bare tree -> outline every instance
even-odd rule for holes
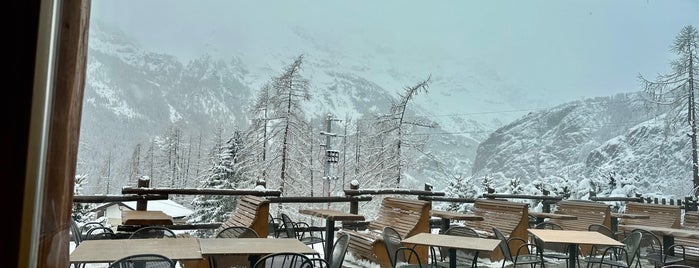
[[[380,117],[378,121],[383,133],[393,138],[391,146],[388,147],[391,152],[392,158],[391,162],[394,166],[396,171],[396,187],[400,186],[403,168],[406,164],[407,158],[404,154],[405,149],[420,149],[425,146],[426,140],[422,139],[416,140],[408,138],[410,133],[414,127],[423,127],[432,128],[437,127],[435,123],[431,121],[419,118],[409,119],[406,114],[408,104],[419,92],[423,91],[426,93],[429,86],[430,76],[427,79],[409,87],[405,88],[403,93],[399,94],[399,101],[393,104],[389,114]]]
[[[307,142],[306,135],[309,123],[305,119],[301,105],[302,101],[310,100],[309,87],[309,81],[301,75],[301,67],[304,55],[300,55],[293,63],[288,66],[280,76],[273,79],[271,85],[276,94],[271,100],[274,118],[280,118],[279,123],[275,124],[275,127],[282,132],[277,132],[281,139],[280,146],[277,152],[280,154],[280,168],[279,187],[283,194],[285,190],[292,182],[301,179],[290,173],[291,169],[294,165],[297,171],[299,169],[300,159],[291,156],[302,152],[306,147],[302,143]],[[270,135],[275,135],[273,131]]]
[[[697,49],[699,42],[699,34],[694,26],[689,25],[682,28],[671,47],[671,51],[679,56],[671,62],[672,73],[658,75],[655,81],[651,81],[640,75],[639,76],[644,92],[648,95],[649,102],[661,106],[670,106],[670,113],[666,118],[673,124],[678,124],[685,121],[689,129],[687,134],[691,141],[692,166],[694,191],[695,195],[699,195],[696,190],[699,186],[699,164],[697,152],[697,133],[696,122],[695,77],[699,69],[699,59]],[[686,120],[682,119],[686,111]]]

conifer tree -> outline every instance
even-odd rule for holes
[[[695,98],[696,94],[696,80],[699,73],[699,54],[698,50],[699,38],[699,33],[695,27],[691,25],[686,25],[676,37],[671,47],[671,51],[678,57],[671,62],[672,72],[667,74],[661,74],[653,81],[647,79],[640,74],[639,77],[642,87],[648,98],[648,102],[660,106],[669,106],[671,109],[668,116],[666,117],[671,125],[685,125],[687,128],[687,135],[690,139],[691,145],[691,163],[693,187],[695,195],[699,195],[699,161],[697,153],[697,146],[696,108],[697,102]]]

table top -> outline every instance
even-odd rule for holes
[[[127,225],[173,225],[173,218],[161,211],[145,211],[131,210],[122,211],[122,224]]]
[[[536,236],[544,242],[549,243],[564,243],[577,244],[600,245],[619,246],[623,246],[622,243],[605,235],[595,231],[584,231],[562,230],[538,229],[528,229],[528,232]]]
[[[458,236],[428,233],[419,233],[415,235],[401,240],[402,243],[423,245],[452,248],[461,249],[469,249],[483,251],[492,251],[498,247],[501,240],[493,239]]]
[[[99,263],[111,262],[130,255],[146,253],[155,253],[164,255],[174,260],[200,260],[203,258],[201,254],[199,243],[196,238],[164,238],[160,239],[125,239],[91,240],[86,240],[80,243],[73,251],[70,255],[70,262]]]
[[[529,214],[535,217],[540,218],[547,218],[563,220],[577,220],[577,216],[573,215],[560,214],[556,213],[536,212],[529,212]]]
[[[636,214],[618,213],[611,213],[611,217],[617,218],[632,219],[650,219],[650,215],[644,214]]]
[[[479,221],[483,221],[484,219],[483,217],[478,215],[472,214],[468,214],[457,212],[452,211],[430,210],[431,216],[439,217],[441,218],[453,220]]]
[[[635,229],[643,229],[655,233],[659,233],[665,236],[670,236],[684,238],[692,238],[699,239],[699,230],[684,229],[674,228],[660,227],[640,225],[619,225],[619,229],[628,230],[626,231],[631,231]]]
[[[348,221],[354,221],[358,220],[361,221],[366,218],[362,215],[358,215],[336,210],[324,209],[303,209],[298,211],[300,212],[298,213],[315,216],[323,218],[327,220]]]
[[[318,254],[318,251],[304,244],[297,239],[289,238],[201,238],[199,241],[202,255],[263,255],[281,252],[293,252],[305,254]]]

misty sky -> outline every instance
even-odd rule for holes
[[[237,51],[243,53],[265,47],[286,46],[279,29],[299,29],[333,49],[349,55],[360,53],[369,44],[381,47],[404,62],[481,61],[498,73],[500,77],[523,88],[554,90],[573,99],[586,96],[602,96],[617,92],[635,91],[639,89],[636,76],[640,73],[653,78],[657,73],[669,71],[669,45],[683,26],[691,24],[699,28],[699,1],[686,0],[568,1],[396,1],[260,1],[94,0],[92,4],[92,18],[120,28],[135,38],[148,50],[176,55],[185,61],[212,49]]]

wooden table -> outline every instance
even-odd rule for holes
[[[528,229],[528,232],[542,240],[545,243],[565,243],[569,245],[568,253],[569,253],[568,267],[574,268],[576,265],[576,258],[578,254],[578,245],[582,244],[593,245],[620,246],[624,244],[620,242],[596,231],[584,231],[562,230],[540,229]]]
[[[617,213],[611,213],[611,229],[614,233],[618,232],[618,220],[619,218],[628,219],[650,219],[650,215],[644,214],[637,214]]]
[[[438,247],[445,247],[449,249],[449,268],[456,268],[456,250],[459,249],[475,250],[476,254],[474,258],[478,259],[478,251],[494,251],[498,246],[501,240],[495,239],[480,238],[472,237],[456,236],[428,233],[419,233],[415,235],[401,240],[402,243]]]
[[[545,218],[564,220],[577,220],[577,216],[573,215],[559,214],[555,213],[537,212],[529,212],[529,214],[537,218],[536,223],[538,224],[544,221]]]
[[[657,234],[661,234],[663,238],[663,250],[670,255],[674,255],[674,251],[669,251],[669,249],[674,243],[674,238],[677,237],[695,239],[699,239],[699,230],[684,229],[661,227],[650,226],[640,225],[619,225],[619,228],[623,229],[626,231],[631,231],[635,229],[641,229],[649,231]]]
[[[483,217],[478,215],[472,214],[468,214],[451,211],[430,210],[431,216],[437,217],[441,218],[442,222],[441,233],[444,233],[450,226],[450,221],[453,220],[476,221],[483,221],[484,219]]]
[[[74,249],[69,258],[71,263],[107,263],[112,262],[124,257],[136,254],[151,253],[161,254],[177,261],[194,260],[203,260],[199,244],[196,238],[163,238],[161,239],[123,239],[101,240],[86,240],[82,242]]]
[[[361,215],[353,214],[335,210],[323,209],[304,209],[299,211],[299,213],[323,218],[326,220],[326,233],[324,255],[325,260],[330,264],[332,255],[334,237],[335,235],[335,221],[361,221],[365,220],[365,217]]]
[[[227,255],[248,256],[251,268],[261,256],[273,253],[290,252],[305,254],[307,255],[318,254],[318,252],[304,244],[297,239],[293,238],[200,238],[199,243],[201,250],[201,254],[205,257],[209,258],[211,264],[212,262],[211,257],[218,255]]]
[[[161,211],[148,211],[128,210],[126,211],[122,211],[122,224],[125,225],[173,225],[173,218]]]

